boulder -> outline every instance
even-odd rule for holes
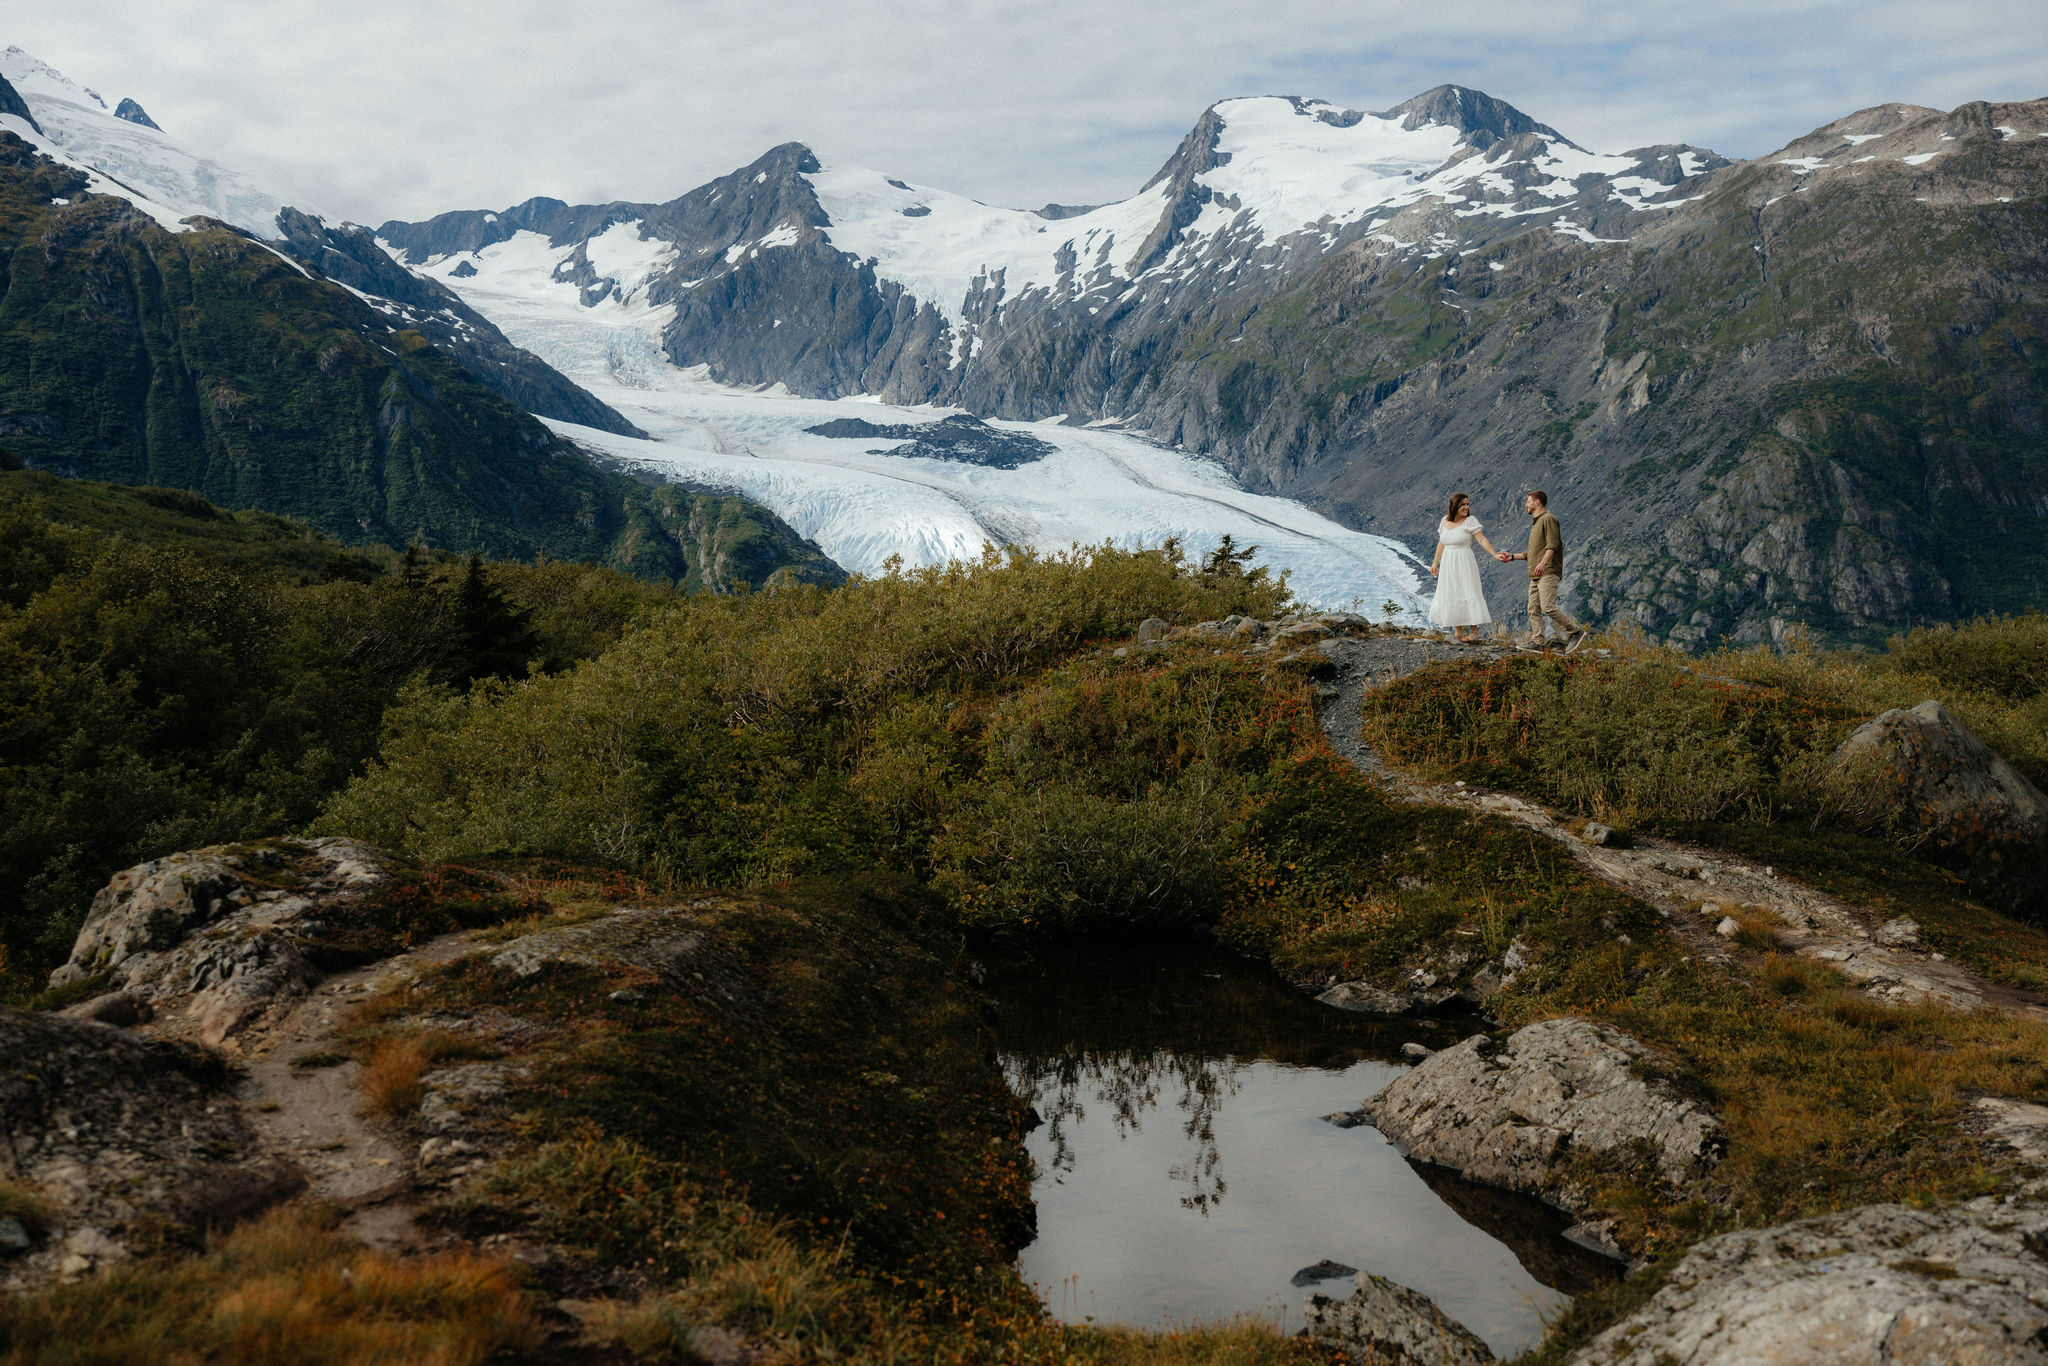
[[[110,1023],[131,1024],[146,1018],[155,1004],[183,997],[194,1034],[213,1045],[238,1032],[270,1005],[299,996],[323,975],[305,955],[309,940],[358,919],[363,898],[390,882],[391,871],[380,853],[352,839],[325,838],[212,847],[172,855],[122,871],[96,895],[67,962],[50,975],[52,988],[99,978],[102,989],[80,1012]]]
[[[1164,640],[1172,630],[1171,622],[1155,617],[1148,617],[1139,623],[1135,634],[1137,642],[1141,644],[1150,644]]]
[[[1615,1152],[1648,1157],[1663,1178],[1678,1186],[1716,1163],[1726,1148],[1722,1127],[1711,1114],[1641,1074],[1652,1050],[1619,1030],[1576,1018],[1539,1021],[1499,1041],[1479,1034],[1429,1057],[1364,1103],[1364,1116],[1411,1158],[1455,1170],[1469,1179],[1537,1196],[1576,1213],[1591,1199],[1566,1173],[1574,1154]]]
[[[1971,872],[1980,881],[2013,889],[2048,865],[2048,798],[1935,701],[1930,699],[1910,709],[1889,710],[1855,730],[1835,752],[1838,763],[1875,763],[1888,784],[1900,819],[1924,835],[1924,847],[1935,856]],[[2039,887],[2029,889],[2038,906]]]
[[[1882,1205],[1708,1239],[1689,1251],[1653,1298],[1569,1358],[1578,1366],[1697,1366],[1737,1362],[1757,1366],[1821,1363],[1889,1363],[1893,1366],[2048,1362],[2048,1209],[1984,1199],[1940,1210]]]
[[[1483,1340],[1445,1313],[1425,1295],[1370,1273],[1358,1275],[1354,1294],[1340,1301],[1321,1295],[1311,1296],[1305,1312],[1307,1334],[1312,1340],[1337,1348],[1353,1361],[1378,1366],[1479,1366],[1497,1360]]]

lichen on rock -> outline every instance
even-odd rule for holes
[[[1648,1154],[1661,1178],[1680,1186],[1718,1161],[1726,1145],[1722,1127],[1712,1115],[1644,1073],[1652,1050],[1620,1030],[1581,1019],[1564,1018],[1533,1023],[1502,1040],[1479,1034],[1431,1056],[1366,1102],[1363,1115],[1415,1160],[1450,1168],[1473,1180],[1538,1196],[1577,1213],[1591,1200],[1573,1176],[1572,1163],[1581,1154]]]
[[[1713,1363],[1887,1362],[1905,1366],[2044,1362],[2048,1328],[2048,1209],[1984,1199],[1938,1210],[1881,1205],[1771,1227],[1721,1235],[1692,1248],[1649,1302],[1601,1334],[1570,1359],[1578,1366],[1704,1366]]]
[[[144,1005],[183,999],[190,1032],[207,1044],[219,1044],[278,1002],[296,998],[323,975],[307,954],[308,942],[353,920],[366,897],[390,883],[393,868],[383,855],[354,839],[328,838],[202,848],[143,863],[115,875],[95,897],[68,961],[50,975],[53,989],[100,978],[101,994],[77,1008],[90,1018],[138,1017]],[[126,997],[127,1007],[105,998]]]
[[[1305,1311],[1307,1336],[1319,1343],[1335,1347],[1361,1366],[1483,1366],[1496,1360],[1485,1342],[1423,1294],[1367,1272],[1358,1276],[1354,1293],[1342,1301],[1319,1295],[1311,1296]]]

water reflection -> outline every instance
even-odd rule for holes
[[[1119,1140],[1137,1133],[1146,1114],[1158,1109],[1163,1089],[1176,1093],[1170,1107],[1181,1116],[1180,1129],[1192,1151],[1166,1169],[1170,1178],[1187,1189],[1178,1198],[1182,1208],[1205,1214],[1227,1194],[1227,1184],[1218,1171],[1220,1156],[1215,1137],[1215,1118],[1224,1099],[1238,1092],[1244,1064],[1228,1059],[1208,1059],[1166,1050],[1137,1053],[1107,1054],[1076,1048],[1045,1055],[1008,1054],[1005,1065],[1014,1090],[1029,1098],[1044,1124],[1040,1175],[1061,1179],[1075,1170],[1072,1128],[1089,1120],[1084,1094],[1105,1108]]]
[[[1062,1317],[1155,1326],[1257,1314],[1291,1330],[1309,1292],[1349,1293],[1343,1280],[1296,1288],[1295,1274],[1325,1259],[1376,1272],[1426,1292],[1505,1354],[1539,1338],[1542,1319],[1602,1272],[1556,1236],[1559,1222],[1541,1207],[1437,1175],[1429,1184],[1373,1129],[1338,1130],[1320,1117],[1355,1106],[1401,1071],[1400,1044],[1414,1038],[1441,1047],[1459,1034],[1440,1022],[1382,1022],[1330,1010],[1277,985],[1266,972],[1221,954],[1192,948],[1163,953],[1157,943],[1129,946],[1093,942],[992,967],[998,1038],[1008,1075],[1045,1121],[1028,1139],[1037,1170],[1038,1239],[1020,1253],[1020,1266]]]

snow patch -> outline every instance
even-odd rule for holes
[[[68,164],[98,172],[117,185],[100,191],[132,200],[168,227],[187,216],[208,215],[263,237],[277,236],[276,216],[285,204],[222,164],[188,150],[162,133],[112,116],[98,97],[16,46],[0,52],[0,74],[20,93],[44,131],[43,138],[27,137],[46,152],[61,151]]]

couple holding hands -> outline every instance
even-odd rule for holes
[[[1451,628],[1460,642],[1477,643],[1483,639],[1477,628],[1491,622],[1473,546],[1475,541],[1501,563],[1528,561],[1530,636],[1517,647],[1528,651],[1545,648],[1545,618],[1555,623],[1563,635],[1566,654],[1581,646],[1590,632],[1557,605],[1564,554],[1558,519],[1547,509],[1547,495],[1542,489],[1526,493],[1523,504],[1533,523],[1526,553],[1500,552],[1488,541],[1465,493],[1452,493],[1445,518],[1440,522],[1437,552],[1430,568],[1439,581],[1428,619],[1435,625]]]

